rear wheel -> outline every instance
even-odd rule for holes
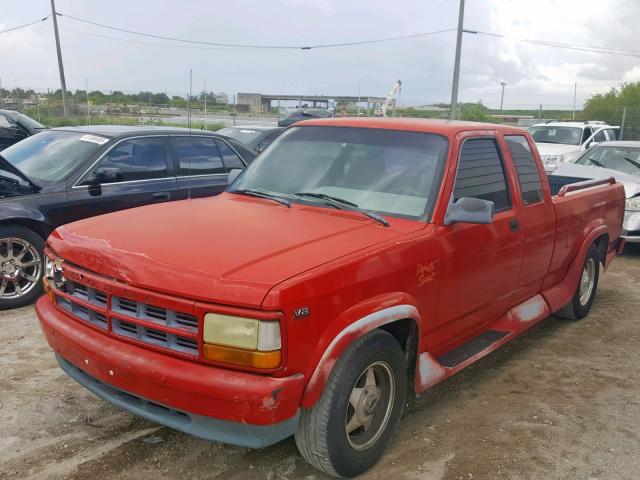
[[[42,294],[42,287],[41,280],[43,268],[43,256],[44,240],[33,231],[17,225],[0,226],[0,310],[14,308],[26,305],[33,302],[36,298]]]
[[[303,410],[299,427],[295,437],[297,446],[305,459],[315,467],[333,476],[352,477],[359,475],[377,463],[391,441],[400,419],[405,399],[407,384],[407,373],[404,353],[396,339],[384,330],[374,330],[356,341],[343,353],[334,367],[319,401],[310,409]]]
[[[555,315],[572,320],[578,320],[584,318],[589,312],[595,298],[599,277],[600,257],[600,253],[595,245],[591,245],[586,257],[576,291],[571,301],[556,313]]]

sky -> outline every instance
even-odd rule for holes
[[[231,2],[199,0],[56,0],[63,58],[68,89],[113,90],[132,92],[151,90],[185,95],[189,87],[189,69],[193,69],[193,91],[210,90],[229,93],[252,92],[275,94],[304,94],[385,96],[397,79],[402,79],[401,104],[426,104],[450,101],[456,31],[417,38],[358,46],[305,50],[285,50],[197,47],[140,37],[66,19],[65,14],[116,27],[154,34],[210,42],[270,45],[309,45],[367,40],[456,28],[459,0],[236,0]],[[509,40],[465,33],[463,38],[459,100],[499,107],[502,82],[506,82],[504,108],[571,108],[576,81],[578,107],[593,93],[602,93],[625,82],[640,81],[640,45],[636,31],[640,18],[640,0],[466,0],[464,28],[507,35]],[[59,89],[59,78],[52,24],[50,19],[34,26],[0,35],[0,79],[5,88]],[[0,0],[0,31],[39,19],[51,13],[50,0]],[[516,38],[559,42],[574,45],[636,50],[638,58],[576,51],[516,42]]]

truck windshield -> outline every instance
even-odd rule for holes
[[[63,180],[72,173],[101,147],[101,142],[105,142],[109,139],[77,132],[46,130],[25,139],[2,151],[2,156],[10,163],[37,184],[53,183]]]
[[[436,197],[448,148],[448,140],[444,137],[428,133],[362,128],[321,126],[292,127],[280,137],[260,156],[251,164],[230,190],[256,190],[283,197],[292,202],[312,202],[331,208],[318,194],[315,199],[307,193],[321,194],[350,202],[362,209],[387,215],[416,219],[429,218]],[[308,195],[295,195],[303,191]]]
[[[581,128],[573,127],[541,126],[535,126],[528,129],[536,143],[550,143],[572,145],[580,145],[582,130]]]

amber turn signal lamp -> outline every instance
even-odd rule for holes
[[[54,305],[56,301],[55,295],[51,286],[47,278],[43,278],[43,281],[44,291],[47,296],[51,301]]]
[[[206,359],[218,362],[263,369],[273,369],[279,367],[281,362],[281,350],[267,351],[248,350],[209,344],[204,344],[204,356]]]

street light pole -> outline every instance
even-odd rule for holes
[[[52,15],[56,45],[58,62],[62,96],[63,112],[64,117],[67,118],[66,97],[66,84],[63,64],[60,43],[57,20],[57,13],[56,13],[54,0],[51,0]]]
[[[450,119],[455,120],[457,116],[458,89],[459,83],[460,63],[462,40],[464,17],[464,8],[465,0],[460,0],[458,25],[457,30],[457,37],[455,55],[454,71],[452,89]]]
[[[503,104],[505,87],[507,86],[507,83],[503,81],[501,83],[502,89],[500,107],[500,111],[504,110],[503,109]]]

